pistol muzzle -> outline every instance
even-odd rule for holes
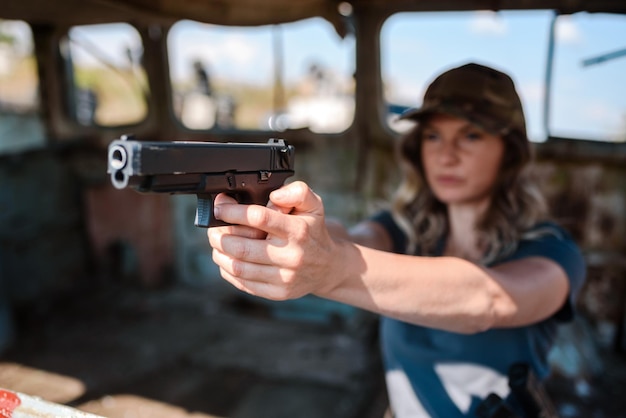
[[[123,171],[128,162],[128,151],[121,145],[117,144],[111,146],[108,151],[109,170],[108,170],[111,176],[111,183],[118,189],[122,189],[128,187],[128,175]]]

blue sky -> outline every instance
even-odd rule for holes
[[[543,128],[543,105],[545,70],[547,58],[549,27],[553,13],[546,11],[530,12],[488,12],[468,13],[398,15],[391,18],[382,30],[384,79],[391,81],[392,97],[401,102],[420,99],[427,82],[436,74],[452,65],[470,61],[481,62],[501,69],[512,75],[524,104],[530,132],[534,139],[542,139],[545,135]],[[553,80],[554,104],[551,121],[552,133],[592,138],[601,137],[608,132],[626,131],[626,57],[593,67],[582,68],[581,59],[626,48],[626,18],[583,14],[574,17],[560,17],[557,29],[557,46]]]

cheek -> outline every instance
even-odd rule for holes
[[[479,159],[474,162],[473,172],[478,183],[485,188],[490,188],[494,186],[501,172],[502,159],[502,155],[491,155],[486,158]]]
[[[428,155],[429,154],[423,152],[422,154],[421,161],[421,165],[422,171],[426,181],[430,184],[430,178],[434,170],[433,169],[434,163],[434,159]]]

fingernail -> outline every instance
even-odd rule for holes
[[[216,219],[220,219],[221,209],[221,207],[219,206],[214,206],[213,210],[214,214],[214,216]]]

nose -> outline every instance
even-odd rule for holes
[[[438,152],[438,158],[441,164],[447,165],[449,164],[453,164],[458,161],[459,157],[458,153],[459,151],[457,141],[445,140],[441,142]]]

